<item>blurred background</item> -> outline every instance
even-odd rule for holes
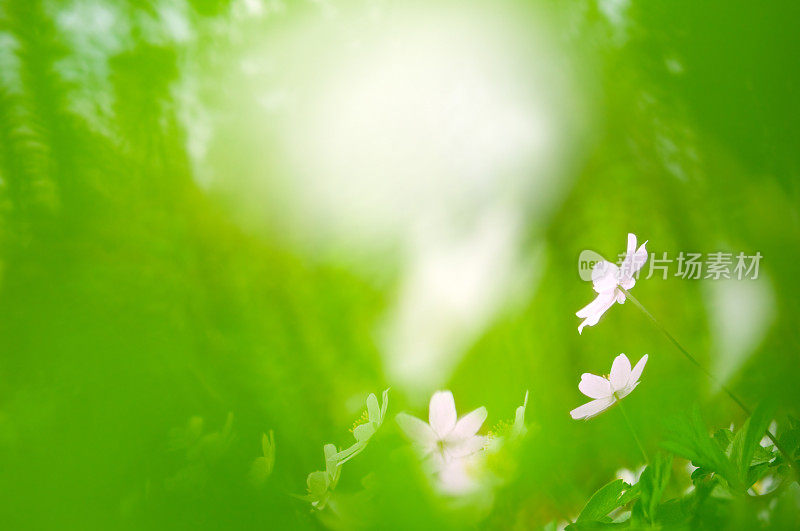
[[[798,412],[800,218],[797,2],[581,0],[575,2],[318,0],[3,0],[0,5],[0,517],[8,528],[308,528],[359,523],[321,521],[301,499],[307,474],[323,467],[322,444],[349,445],[367,394],[390,386],[389,417],[366,451],[344,468],[339,491],[356,492],[367,475],[384,485],[372,504],[382,528],[537,527],[577,514],[590,494],[641,458],[617,410],[582,423],[567,414],[586,399],[576,389],[582,372],[607,373],[616,354],[650,357],[641,384],[625,405],[647,448],[658,448],[664,418],[697,403],[711,427],[742,423],[743,413],[688,364],[634,305],[617,306],[579,337],[575,313],[596,295],[578,275],[578,255],[587,248],[615,260],[632,231],[656,254],[731,252],[762,255],[758,280],[690,280],[671,276],[638,281],[634,294],[686,347],[750,404],[773,398],[781,415]],[[444,507],[421,478],[392,419],[401,410],[426,418],[428,398],[436,389],[451,389],[460,413],[485,405],[490,413],[484,429],[511,417],[529,389],[529,430],[513,477],[478,518]],[[275,472],[257,487],[247,476],[267,431],[275,430]]]

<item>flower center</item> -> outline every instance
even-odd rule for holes
[[[364,410],[360,416],[354,422],[352,426],[349,430],[350,432],[354,432],[355,428],[356,428],[360,425],[365,424],[370,421],[369,420],[368,411]]]
[[[513,423],[505,420],[500,420],[493,428],[489,430],[487,436],[490,440],[504,435],[508,433],[513,428]]]

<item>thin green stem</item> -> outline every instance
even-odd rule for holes
[[[637,444],[646,464],[650,465],[649,464],[650,461],[642,443],[637,434],[622,404],[622,402],[618,397],[617,401],[618,407],[621,412],[624,419],[634,439]]]
[[[742,400],[737,397],[733,391],[714,377],[712,373],[693,357],[657,319],[627,290],[620,286],[618,288],[625,294],[628,299],[632,301],[667,338],[683,355],[711,380],[711,382],[718,386],[748,415],[750,415],[750,409],[746,406]],[[782,446],[768,428],[766,434],[794,471],[798,482],[800,482],[800,469],[797,463]]]
[[[620,286],[619,288],[634,305],[638,307],[656,326],[683,355],[711,380],[714,384],[718,386],[748,415],[751,413],[748,407],[726,386],[720,382],[701,364],[693,357],[655,317],[628,291]]]

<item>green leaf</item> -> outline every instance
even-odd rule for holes
[[[692,482],[696,482],[704,480],[710,476],[713,472],[705,468],[699,467],[694,470],[691,475]]]
[[[638,499],[641,493],[639,483],[631,486],[629,485],[625,492],[623,494],[618,501],[618,506],[622,507],[633,501]]]
[[[718,431],[714,433],[713,438],[714,442],[716,442],[721,450],[725,453],[727,453],[734,436],[732,430],[725,428],[717,430]]]
[[[691,517],[694,509],[693,504],[694,499],[689,496],[684,498],[670,500],[658,506],[658,524],[667,527],[673,528],[677,527],[681,524],[686,524]]]
[[[621,506],[620,502],[623,496],[623,492],[630,487],[621,479],[617,479],[607,484],[597,491],[589,500],[577,519],[578,522],[602,521],[607,520],[608,513]]]
[[[644,515],[650,522],[654,522],[657,516],[656,511],[668,483],[671,471],[672,460],[672,456],[659,453],[651,464],[645,468],[639,481],[639,485],[641,490],[641,502]]]
[[[266,433],[262,434],[262,448],[263,456],[269,460],[274,462],[275,456],[275,446],[274,433],[271,429],[268,434]]]
[[[759,445],[755,450],[751,463],[751,466],[754,466],[770,462],[774,459],[776,455],[774,450],[774,446],[772,446],[765,448]]]
[[[782,433],[780,437],[780,442],[783,448],[785,448],[789,455],[796,455],[797,448],[800,448],[800,429],[796,428],[789,428]]]
[[[749,472],[751,467],[756,449],[760,447],[760,442],[767,430],[772,416],[772,407],[763,402],[756,409],[738,432],[737,432],[731,445],[731,460],[736,467],[741,481],[747,489],[751,484],[748,481]]]
[[[749,470],[747,476],[745,480],[746,485],[753,486],[757,482],[763,478],[770,470],[769,463],[761,463],[752,466]]]
[[[618,523],[614,522],[582,521],[584,522],[576,522],[567,526],[565,529],[571,531],[575,531],[600,529],[628,528],[628,522],[622,522]]]
[[[672,419],[667,426],[667,439],[662,443],[662,447],[671,452],[692,461],[694,465],[718,474],[723,478],[736,490],[744,491],[743,484],[736,468],[720,448],[719,444],[711,438],[696,406],[695,406],[688,418],[684,417]]]

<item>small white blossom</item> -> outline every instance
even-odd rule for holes
[[[453,461],[469,456],[477,452],[484,446],[485,438],[476,434],[487,417],[486,407],[481,407],[458,419],[453,396],[450,391],[438,391],[432,396],[429,406],[429,423],[415,417],[404,413],[397,414],[396,421],[402,430],[421,454],[432,466],[434,471],[438,472]]]
[[[629,232],[628,237],[627,253],[620,266],[604,260],[597,263],[592,270],[592,276],[593,288],[598,294],[594,300],[575,314],[579,317],[584,319],[578,327],[579,335],[585,326],[592,326],[596,324],[604,313],[616,302],[621,304],[625,302],[627,296],[618,288],[631,289],[635,284],[636,280],[634,276],[647,260],[646,241],[637,249],[637,237]]]
[[[593,400],[576,408],[570,412],[573,419],[589,419],[599,414],[632,392],[638,384],[639,380],[648,358],[646,353],[632,369],[628,358],[625,354],[621,354],[614,359],[609,378],[588,373],[582,374],[578,388],[582,393]]]
[[[379,404],[376,396],[373,392],[366,399],[367,415],[366,422],[360,423],[355,426],[352,431],[356,442],[348,448],[336,454],[335,457],[339,464],[341,465],[360,453],[366,446],[368,442],[382,424],[388,407],[388,388],[382,392],[382,403]]]
[[[327,444],[323,447],[325,459],[325,470],[312,472],[307,478],[307,483],[308,495],[302,498],[311,502],[312,507],[320,510],[324,509],[330,499],[339,479],[341,472],[341,468],[335,457],[337,452],[336,447],[332,444]]]

